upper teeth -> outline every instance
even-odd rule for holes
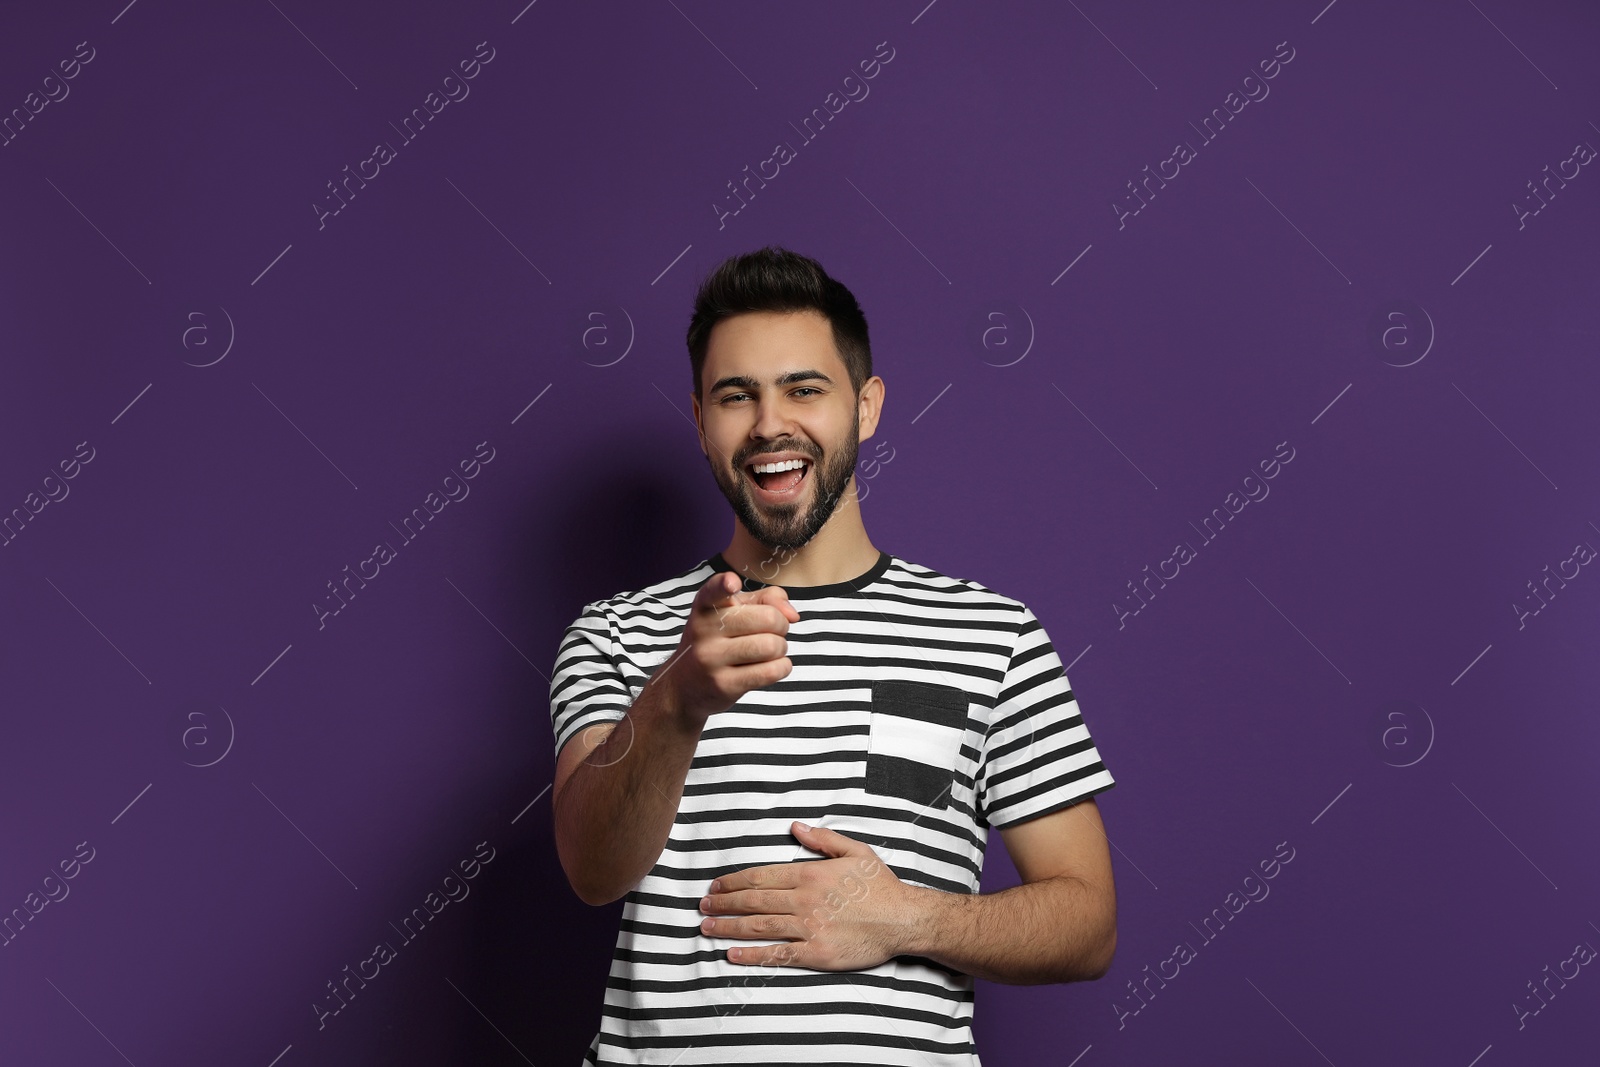
[[[774,473],[789,470],[799,469],[805,465],[805,461],[796,459],[777,462],[753,465],[752,469],[757,473]]]

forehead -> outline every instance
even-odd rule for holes
[[[727,375],[742,375],[766,381],[787,371],[813,367],[838,378],[846,377],[846,368],[837,350],[829,321],[821,313],[809,309],[795,312],[747,312],[723,320],[712,329],[702,370],[702,383],[714,382]]]

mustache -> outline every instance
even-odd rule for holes
[[[738,462],[741,467],[750,463],[759,461],[760,457],[767,455],[773,455],[785,452],[799,452],[811,459],[814,463],[819,457],[820,449],[814,450],[810,448],[802,447],[796,444],[784,447],[765,449],[758,452],[751,452],[744,455]]]

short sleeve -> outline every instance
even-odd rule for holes
[[[1024,607],[1015,644],[997,698],[992,721],[984,740],[978,793],[980,815],[987,825],[1002,829],[1056,811],[1110,788],[1115,783],[1093,743],[1055,649],[1033,611]]]
[[[617,646],[609,617],[598,601],[585,606],[579,617],[566,629],[558,650],[550,690],[551,712],[556,754],[580,730],[595,723],[621,721],[632,702],[632,695],[621,675]]]

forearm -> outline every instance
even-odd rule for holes
[[[701,730],[697,721],[678,711],[667,690],[648,684],[616,727],[598,743],[572,773],[553,802],[556,847],[563,867],[578,897],[593,905],[611,903],[632,888],[649,870],[659,856],[674,819]],[[586,744],[582,733],[567,743]]]
[[[1111,892],[1076,877],[1062,876],[1019,885],[991,894],[950,893],[919,887],[912,915],[908,916],[903,954],[920,955],[985,980],[1010,984],[1039,984],[1098,979],[1109,969],[1116,945],[1115,899]]]

